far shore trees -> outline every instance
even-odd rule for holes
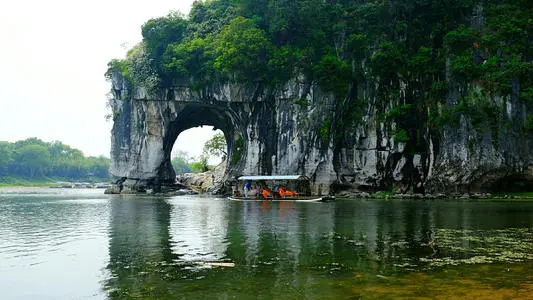
[[[102,156],[96,157],[86,157],[80,150],[72,148],[58,141],[46,142],[36,138],[29,138],[12,143],[0,141],[0,179],[9,177],[18,178],[34,179],[51,178],[59,178],[67,180],[77,180],[96,179],[109,180],[111,176],[109,173],[110,159]]]
[[[211,158],[220,158],[223,162],[227,156],[227,146],[225,138],[222,133],[217,133],[209,140],[205,142],[202,153],[198,158],[191,157],[186,151],[177,151],[172,158],[171,162],[177,175],[188,173],[196,173],[205,172],[214,168],[208,164]]]

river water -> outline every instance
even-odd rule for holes
[[[167,197],[109,196],[98,190],[20,189],[0,189],[0,299],[104,299],[108,298],[199,299],[252,298],[257,299],[458,298],[530,298],[533,290],[533,202],[414,201],[400,200],[389,201],[341,200],[325,203],[258,202],[234,202],[221,198],[194,196]]]

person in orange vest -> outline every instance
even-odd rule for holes
[[[272,195],[271,194],[267,189],[263,189],[262,194],[262,195],[265,199],[269,198],[267,197]]]
[[[291,197],[298,196],[298,193],[290,191],[291,190],[286,189],[285,191],[284,189],[284,192],[287,197]]]
[[[280,187],[278,191],[279,194],[281,198],[284,198],[285,196],[285,191],[283,187]]]

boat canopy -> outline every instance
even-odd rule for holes
[[[302,175],[267,175],[263,176],[242,176],[237,179],[243,181],[249,181],[247,180],[254,181],[258,181],[263,180],[267,181],[268,180],[308,180],[310,179],[306,176]]]

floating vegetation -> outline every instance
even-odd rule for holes
[[[355,261],[365,261],[379,265],[389,272],[431,270],[447,266],[501,263],[513,263],[533,260],[533,230],[526,228],[514,228],[491,230],[471,230],[449,229],[440,228],[431,231],[415,240],[411,237],[385,236],[372,240],[357,236],[345,235],[335,232],[325,233],[322,238],[332,240],[345,249],[346,253],[354,253],[352,257]],[[341,269],[349,268],[358,269],[360,265],[351,266],[348,264]],[[336,269],[326,264],[321,264],[322,269]],[[323,255],[329,256],[329,252]],[[322,255],[318,252],[317,257]]]
[[[529,260],[533,260],[533,231],[526,228],[509,228],[507,229],[482,231],[484,230],[471,230],[439,229],[435,230],[433,237],[430,243],[422,244],[422,246],[431,247],[435,250],[429,257],[420,257],[419,261],[428,267],[432,268],[452,265],[473,264],[478,264],[519,262]]]

